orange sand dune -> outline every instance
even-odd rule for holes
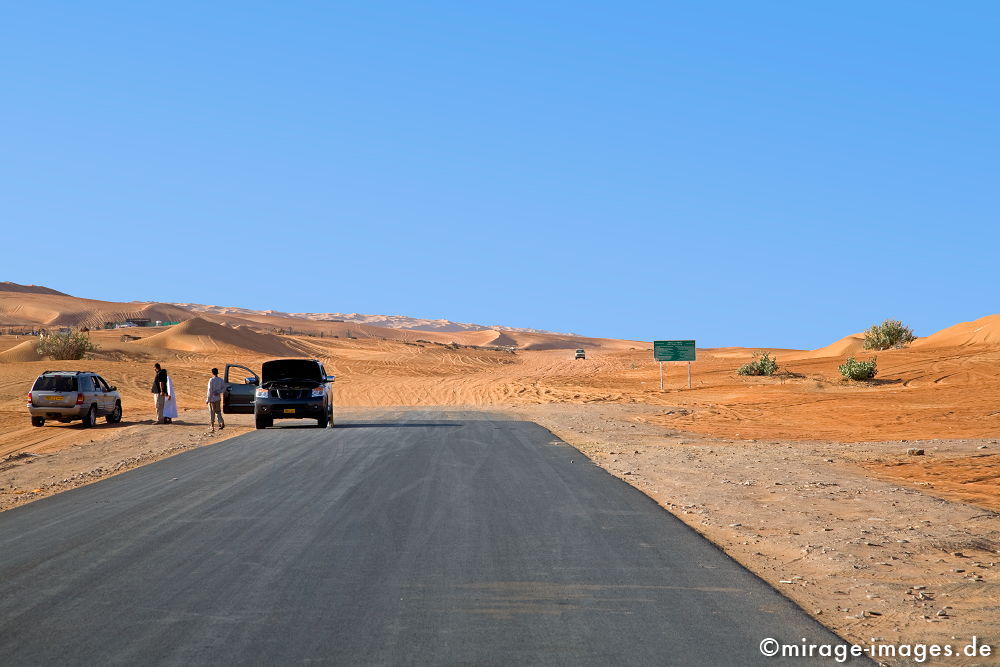
[[[252,311],[244,309],[214,309],[198,313],[198,319],[232,327],[242,327],[266,334],[287,334],[344,338],[392,340],[413,343],[423,340],[437,343],[487,347],[516,347],[535,350],[584,348],[589,349],[628,349],[641,343],[567,335],[490,329],[451,332],[397,329],[366,324],[305,319],[277,311]],[[184,321],[190,319],[193,311],[170,304],[150,302],[111,302],[67,296],[44,288],[26,288],[0,283],[0,325],[44,327],[61,326],[87,326],[93,329],[103,326],[105,322],[117,322],[135,318],[143,318],[155,321]]]
[[[60,326],[86,326],[91,328],[102,327],[105,322],[123,321],[132,318],[144,318],[156,321],[179,321],[190,317],[189,311],[168,304],[111,302],[80,298],[59,294],[0,291],[0,325],[31,325],[43,327]]]
[[[1000,313],[983,317],[973,321],[960,323],[944,329],[930,336],[919,339],[910,345],[913,347],[926,347],[930,348],[949,347],[957,347],[979,345],[1000,346]]]
[[[141,346],[200,353],[211,353],[223,351],[247,351],[263,355],[282,356],[298,356],[298,352],[277,336],[269,334],[261,334],[245,328],[233,329],[198,318],[193,318],[163,332],[141,339]]]
[[[789,359],[810,359],[828,357],[845,357],[864,353],[864,333],[859,333],[846,336],[824,347],[813,350],[785,355]]]
[[[3,352],[0,352],[0,362],[30,362],[44,360],[43,356],[38,354],[36,349],[38,342],[36,339],[32,338],[21,343]]]

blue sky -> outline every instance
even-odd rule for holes
[[[755,2],[740,3],[430,2],[4,3],[0,8],[0,55],[4,66],[0,216],[6,239],[0,279],[46,285],[75,295],[112,300],[184,301],[286,310],[400,314],[642,339],[696,338],[700,345],[818,347],[888,317],[904,320],[920,335],[997,311],[1000,60],[995,32],[1000,6],[990,2]]]

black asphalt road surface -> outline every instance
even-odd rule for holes
[[[841,642],[788,601],[639,492],[611,476],[537,425],[485,413],[409,411],[356,412],[332,429],[301,428],[293,421],[206,447],[0,514],[0,665],[61,664],[418,664],[667,665],[835,664],[831,659],[783,661],[762,656],[758,646],[768,636],[792,644]]]

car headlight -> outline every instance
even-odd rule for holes
[[[312,389],[311,396],[314,398],[324,397],[325,393],[325,388],[320,387]]]
[[[269,390],[265,388],[257,388],[255,392],[255,398],[269,398]]]

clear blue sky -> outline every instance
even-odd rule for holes
[[[1000,7],[996,2],[294,2],[130,2],[7,2],[0,11],[0,56],[3,60],[0,224],[11,243],[1,250],[0,280],[41,284],[92,299],[185,301],[284,310],[383,313],[543,328],[607,337],[696,338],[700,345],[817,347],[888,317],[903,319],[921,336],[957,322],[997,312],[1000,187],[1000,61],[996,36]]]

